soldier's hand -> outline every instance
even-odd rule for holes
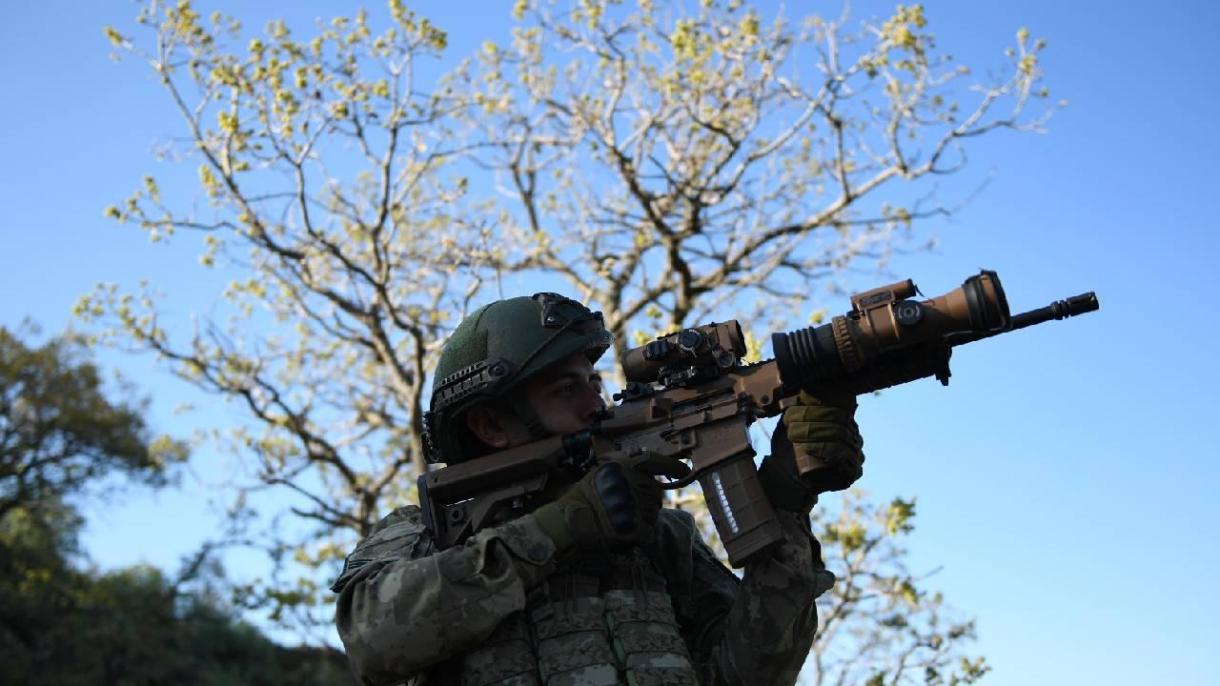
[[[854,417],[857,404],[854,396],[827,394],[817,397],[802,391],[796,404],[786,410],[772,438],[772,451],[760,471],[760,476],[775,505],[793,511],[807,511],[816,500],[816,495],[823,492],[844,490],[861,477],[864,458],[863,441]]]
[[[574,545],[586,549],[605,549],[646,543],[652,538],[654,526],[662,504],[663,490],[655,476],[662,475],[677,479],[690,471],[681,461],[671,458],[643,454],[632,460],[606,462],[591,471],[555,501],[542,506],[533,515],[560,549]]]
[[[773,442],[786,440],[791,443],[798,472],[803,480],[818,492],[844,490],[861,477],[864,459],[863,441],[854,417],[857,404],[854,396],[826,394],[817,398],[803,391],[798,397],[798,402],[784,412],[781,427],[773,438]]]

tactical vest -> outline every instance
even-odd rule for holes
[[[429,673],[426,683],[471,686],[619,686],[697,686],[696,674],[678,627],[665,580],[641,549],[618,553],[588,553],[571,556],[545,582],[531,592],[525,609],[507,617],[481,646]]]

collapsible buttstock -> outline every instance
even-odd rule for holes
[[[431,531],[437,547],[442,550],[457,544],[479,530],[525,513],[538,503],[554,477],[560,473],[572,478],[584,473],[594,460],[590,452],[590,432],[584,431],[544,439],[473,460],[425,473],[418,478],[419,497],[425,526]]]

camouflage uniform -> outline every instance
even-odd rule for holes
[[[765,461],[759,476],[773,500],[786,539],[778,546],[749,560],[740,579],[727,569],[701,539],[690,513],[662,509],[648,546],[619,548],[614,552],[590,552],[590,546],[574,546],[562,552],[533,513],[478,532],[461,544],[438,552],[416,506],[402,507],[385,518],[351,554],[336,584],[338,629],[356,673],[365,684],[582,685],[793,684],[808,653],[817,627],[815,600],[835,579],[824,567],[806,517],[817,496],[797,475],[792,444],[785,437]],[[544,293],[495,302],[473,313],[456,328],[438,363],[430,410],[425,416],[425,443],[431,460],[452,464],[477,457],[462,440],[462,413],[479,402],[496,399],[568,355],[583,353],[594,362],[612,343],[599,314],[557,294]],[[539,419],[527,403],[512,406],[536,439],[542,437]],[[805,434],[821,436],[808,421]]]
[[[477,534],[464,544],[437,553],[414,505],[394,511],[352,552],[334,589],[338,594],[337,625],[355,671],[365,684],[559,685],[596,684],[793,684],[810,649],[817,626],[814,599],[832,586],[835,577],[825,569],[805,518],[780,510],[786,541],[748,563],[741,580],[721,564],[700,537],[689,512],[662,510],[652,546],[615,553],[572,552],[557,556],[555,546],[530,514]]]

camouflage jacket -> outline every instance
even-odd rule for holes
[[[364,684],[593,684],[792,684],[809,652],[817,626],[815,599],[833,584],[805,518],[779,511],[786,541],[748,563],[741,580],[727,569],[702,540],[689,512],[663,509],[652,545],[619,553],[560,553],[530,514],[478,533],[464,544],[436,552],[416,506],[395,510],[352,552],[332,590],[338,593],[336,622],[353,668]]]

